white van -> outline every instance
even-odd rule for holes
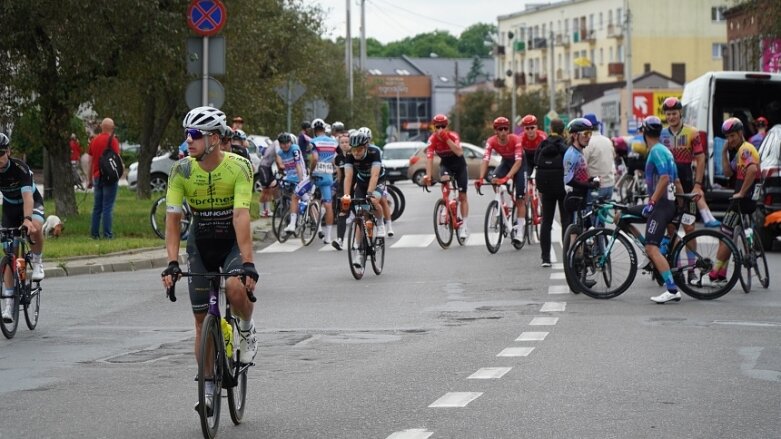
[[[734,116],[740,118],[746,127],[745,139],[753,134],[752,122],[759,116],[764,116],[769,120],[770,126],[781,123],[781,73],[723,71],[707,73],[691,81],[685,85],[682,98],[684,123],[698,128],[708,157],[706,172],[706,198],[713,209],[725,209],[733,191],[723,173],[721,160],[721,156],[724,145],[724,137],[720,128],[725,119]]]

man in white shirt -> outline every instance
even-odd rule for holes
[[[613,143],[610,139],[600,133],[600,123],[595,114],[589,113],[583,116],[592,123],[593,129],[591,138],[583,153],[587,163],[589,177],[598,177],[600,184],[598,196],[601,197],[612,198],[615,181],[614,165],[615,155]]]

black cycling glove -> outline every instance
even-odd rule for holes
[[[259,278],[259,274],[256,270],[254,263],[248,262],[244,263],[243,264],[243,269],[245,276],[250,277],[255,282],[257,282]]]
[[[179,266],[178,261],[170,261],[167,268],[161,273],[161,277],[169,276],[169,275],[173,277],[174,281],[178,280],[182,272]]]

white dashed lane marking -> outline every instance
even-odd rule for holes
[[[566,285],[552,285],[548,287],[548,294],[569,294],[570,291],[568,286]]]
[[[552,263],[552,268],[555,270],[563,270],[564,268],[563,263],[554,263],[553,265]],[[555,252],[551,253],[554,254],[555,254]]]
[[[263,249],[258,251],[257,253],[286,253],[295,251],[302,247],[303,245],[299,239],[292,238],[287,241],[283,243],[276,242]]]
[[[558,317],[536,317],[528,324],[531,326],[551,326],[556,325],[559,319]]]
[[[482,392],[449,392],[444,395],[427,407],[434,408],[451,408],[464,407],[482,395]]]
[[[524,332],[514,341],[543,341],[550,332]]]
[[[396,432],[387,437],[386,439],[427,439],[434,433],[425,429],[409,429],[398,432]]]
[[[421,248],[426,247],[431,244],[435,240],[435,236],[431,234],[424,234],[420,235],[412,234],[401,236],[399,240],[395,243],[391,245],[391,248]]]
[[[496,357],[525,357],[529,355],[534,349],[533,347],[512,347],[510,348],[506,348],[501,351]]]
[[[507,373],[513,368],[509,367],[486,367],[480,369],[468,377],[466,379],[499,379]]]
[[[566,273],[560,272],[555,272],[550,274],[550,279],[553,280],[562,280],[566,279],[565,274]]]
[[[566,302],[545,302],[541,308],[541,312],[561,312],[565,311],[566,306]]]

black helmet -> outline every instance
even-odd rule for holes
[[[586,131],[592,131],[593,127],[590,121],[584,118],[576,118],[571,120],[567,126],[567,129],[570,134],[573,134]]]
[[[356,131],[351,133],[349,139],[350,146],[353,148],[361,147],[369,143],[370,139],[366,134],[360,131]]]
[[[682,103],[678,98],[673,96],[674,97],[669,97],[664,100],[662,106],[662,111],[678,110],[682,110]]]
[[[10,141],[10,140],[6,134],[2,133],[0,133],[0,150],[4,150],[9,149]]]
[[[649,116],[644,119],[641,127],[643,134],[653,137],[659,137],[661,134],[663,128],[663,124],[659,118],[655,116]]]
[[[303,121],[301,124],[301,128],[303,129],[307,129],[311,128],[311,125],[309,121]]]
[[[293,136],[289,133],[287,133],[283,132],[278,135],[277,140],[280,144],[285,143],[293,143]]]

